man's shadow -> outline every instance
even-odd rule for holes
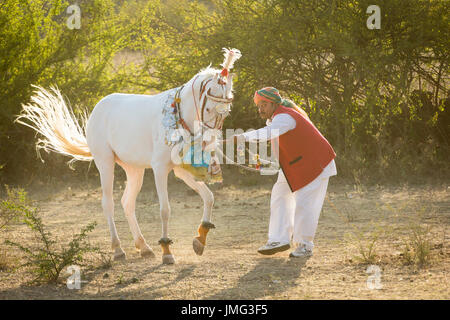
[[[303,268],[309,258],[288,258],[264,257],[260,259],[253,269],[241,277],[235,287],[224,289],[205,298],[213,300],[232,299],[258,299],[268,295],[271,296],[285,291],[290,288],[296,286],[295,282],[299,277]]]

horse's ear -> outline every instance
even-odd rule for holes
[[[215,73],[213,80],[213,84],[216,84],[218,79],[219,73]]]

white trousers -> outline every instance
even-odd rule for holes
[[[269,225],[269,242],[290,243],[292,241],[299,244],[304,244],[308,249],[312,249],[314,245],[313,242],[327,189],[329,177],[336,174],[336,169],[334,159],[316,179],[304,187],[294,192],[291,191],[287,181],[282,171],[279,171],[278,178],[272,189],[270,206],[271,210]]]

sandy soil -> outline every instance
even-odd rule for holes
[[[157,255],[155,259],[143,259],[135,249],[126,219],[119,204],[124,182],[116,182],[115,194],[116,222],[123,249],[127,252],[127,261],[114,262],[110,268],[101,268],[101,260],[91,256],[92,268],[82,269],[82,289],[70,291],[65,284],[66,274],[62,274],[61,284],[32,286],[25,283],[31,278],[26,269],[12,272],[6,270],[0,271],[0,299],[410,299],[450,299],[449,281],[450,251],[449,243],[450,209],[450,186],[399,187],[372,187],[341,185],[337,179],[332,177],[316,235],[314,256],[308,259],[291,259],[288,251],[271,256],[261,256],[255,250],[265,243],[268,225],[270,193],[274,177],[251,177],[243,180],[239,176],[227,177],[223,185],[213,185],[216,202],[212,218],[217,228],[210,232],[203,257],[194,254],[191,242],[201,218],[202,204],[200,197],[171,175],[169,189],[172,214],[170,221],[170,237],[175,241],[172,247],[176,260],[176,265],[163,265],[158,243],[161,227],[158,202],[151,174],[147,173],[143,189],[138,197],[136,213],[142,232]],[[65,182],[49,185],[45,183],[29,192],[29,196],[41,207],[44,222],[52,233],[64,242],[89,222],[97,221],[98,225],[90,235],[90,241],[110,253],[109,231],[101,210],[99,181],[75,185]],[[429,229],[426,236],[432,243],[429,265],[421,268],[403,263],[402,250],[416,224]],[[374,237],[378,237],[375,246],[377,257],[375,263],[381,270],[381,289],[368,289],[368,265],[360,260],[359,243],[365,248]],[[15,225],[3,236],[26,244],[34,240],[29,230],[21,225]],[[15,260],[21,253],[8,248],[9,259]]]

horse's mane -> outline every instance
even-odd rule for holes
[[[189,80],[186,84],[187,85],[191,85],[196,78],[200,78],[204,79],[210,76],[214,76],[216,73],[220,73],[220,70],[216,69],[211,67],[211,64],[205,68],[202,69]]]
[[[201,69],[200,72],[196,75],[203,76],[213,76],[217,73],[220,73],[220,70],[216,69],[211,67],[211,64],[205,68]]]
[[[220,72],[223,71],[215,68],[213,68],[212,69],[211,64],[206,67],[202,69],[189,81],[190,83],[197,77],[199,77],[205,79],[211,76],[211,77],[218,73],[222,73]],[[232,95],[233,95],[233,89],[228,93]]]

